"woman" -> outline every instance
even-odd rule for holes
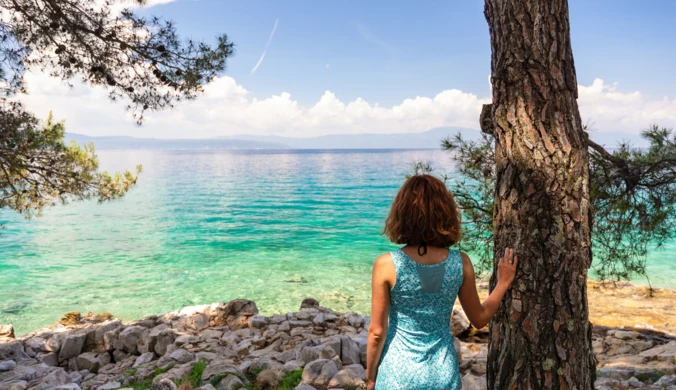
[[[516,273],[517,261],[512,249],[507,248],[498,265],[498,284],[483,304],[479,300],[472,263],[466,254],[448,248],[458,243],[460,235],[460,215],[452,195],[441,180],[429,175],[414,175],[408,179],[397,194],[386,222],[384,232],[391,241],[404,246],[397,251],[382,255],[375,261],[372,278],[372,315],[368,335],[367,362],[367,389],[386,390],[423,390],[443,389],[460,390],[461,385],[459,368],[450,327],[450,318],[456,295],[473,327],[481,328],[489,322],[497,310]]]

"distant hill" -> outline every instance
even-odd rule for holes
[[[97,150],[124,149],[184,150],[233,149],[438,149],[443,139],[459,133],[466,139],[477,139],[481,136],[478,130],[453,127],[444,127],[418,133],[374,134],[341,134],[302,138],[275,136],[251,135],[241,135],[221,137],[209,139],[165,139],[139,138],[123,136],[115,136],[95,137],[71,133],[66,134],[67,141],[74,140],[79,143],[94,142]],[[628,141],[635,147],[646,147],[648,143],[637,134],[614,132],[591,132],[590,135],[593,140],[609,149],[613,149],[622,141]]]
[[[293,149],[414,149],[439,148],[442,140],[459,132],[468,139],[475,139],[480,137],[478,130],[452,127],[444,127],[418,133],[372,134],[341,134],[302,138],[274,136],[244,135],[223,137],[219,139],[243,139],[261,141],[269,141],[287,145]]]
[[[287,145],[272,142],[240,139],[167,139],[139,138],[123,136],[111,136],[95,137],[72,133],[67,133],[65,138],[67,142],[75,141],[79,144],[90,142],[94,143],[96,150],[131,149],[172,150],[200,150],[247,149],[288,149]]]

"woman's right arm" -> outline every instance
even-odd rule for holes
[[[486,300],[481,304],[477,290],[474,270],[471,261],[467,255],[462,252],[463,268],[463,282],[460,288],[458,295],[460,302],[465,313],[471,324],[478,329],[483,328],[493,317],[497,311],[506,292],[509,288],[515,277],[518,261],[512,248],[506,248],[504,256],[499,260],[498,267],[498,282],[494,289]]]

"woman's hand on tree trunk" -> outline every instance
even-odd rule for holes
[[[503,257],[499,260],[498,267],[498,285],[502,285],[505,287],[509,287],[513,281],[515,277],[518,260],[514,253],[513,248],[505,248],[505,252]]]

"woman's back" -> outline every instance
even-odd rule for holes
[[[463,279],[463,262],[459,251],[450,249],[448,255],[440,264],[418,264],[401,249],[391,254],[396,273],[396,280],[390,291],[390,307],[388,333],[379,367],[376,389],[460,389],[460,376],[450,328],[450,318],[454,302]]]

